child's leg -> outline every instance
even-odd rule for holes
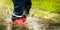
[[[25,14],[29,14],[30,9],[32,4],[31,1],[32,0],[27,0],[25,6]]]
[[[16,19],[23,16],[21,16],[23,13],[24,9],[26,0],[12,0],[14,5],[14,10],[12,16],[12,20]]]

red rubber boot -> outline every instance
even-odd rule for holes
[[[12,20],[12,22],[16,24],[25,23],[26,22],[26,18],[20,18],[18,19]]]

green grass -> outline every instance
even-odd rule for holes
[[[60,14],[60,0],[32,0],[32,7],[31,11],[36,13],[34,14],[41,17],[44,17],[49,19],[60,20],[59,17],[60,19],[59,15],[60,17],[60,15],[57,14],[55,15],[52,13],[59,13]],[[34,7],[36,11],[33,10]],[[37,10],[40,9],[41,10],[43,11],[41,11]],[[46,12],[47,12],[47,13],[46,14]],[[38,9],[37,9],[37,8],[38,8]]]
[[[33,6],[35,8],[39,8],[44,10],[45,11],[54,12],[59,13],[60,11],[60,0],[32,0]]]

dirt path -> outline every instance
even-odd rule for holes
[[[34,29],[32,30],[60,30],[60,23],[58,27],[57,22],[56,25],[54,21],[50,19],[46,19],[39,17],[29,16],[31,17],[27,17],[28,21],[28,23],[31,27],[32,28]]]

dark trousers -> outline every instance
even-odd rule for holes
[[[24,10],[26,14],[28,14],[30,10],[31,6],[31,0],[12,0],[12,1],[14,5],[14,10],[12,14],[12,20],[20,17],[17,16],[21,16],[24,12]]]

